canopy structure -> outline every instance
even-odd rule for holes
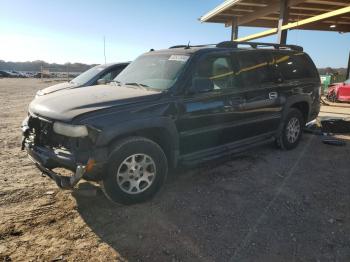
[[[278,44],[286,44],[288,30],[295,29],[310,30],[333,31],[343,33],[350,32],[350,0],[226,0],[215,8],[204,15],[199,19],[202,22],[220,23],[232,27],[231,41],[248,41],[278,33]],[[248,36],[238,37],[238,29],[240,26],[269,28],[267,30]],[[348,76],[350,71],[350,55],[349,57]]]
[[[204,22],[222,23],[226,26],[233,26],[233,29],[237,31],[236,27],[241,26],[273,28],[257,34],[239,39],[233,32],[233,36],[240,41],[246,41],[274,34],[291,29],[317,30],[345,32],[350,32],[350,0],[259,0],[227,0],[201,17],[199,21]]]

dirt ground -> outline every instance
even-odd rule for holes
[[[20,149],[21,134],[19,127],[26,114],[27,106],[38,89],[52,84],[33,79],[0,79],[0,160],[0,261],[195,261],[350,261],[350,170],[349,166],[350,136],[341,136],[348,144],[343,147],[324,145],[318,136],[305,134],[298,149],[286,152],[278,150],[272,145],[261,147],[235,157],[228,161],[192,169],[180,169],[172,172],[163,190],[150,202],[132,206],[121,206],[108,202],[97,185],[81,182],[75,192],[58,190],[54,183],[41,175]],[[344,114],[344,106],[326,106],[321,111]]]

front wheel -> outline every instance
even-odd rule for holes
[[[288,113],[286,119],[284,120],[283,127],[280,137],[276,140],[278,146],[283,149],[289,150],[295,148],[298,144],[301,138],[304,124],[304,121],[302,113],[297,109],[293,108],[291,108]]]
[[[145,201],[152,197],[160,188],[166,179],[168,168],[166,156],[160,146],[151,140],[140,137],[131,137],[123,140],[117,143],[109,159],[107,174],[101,182],[101,187],[107,198],[114,202],[125,204],[132,204]]]

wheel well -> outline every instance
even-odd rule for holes
[[[308,118],[309,110],[309,106],[307,102],[299,102],[294,104],[290,107],[293,108],[295,108],[299,110],[303,115],[304,121],[307,122]]]
[[[121,139],[128,137],[134,136],[138,136],[150,139],[156,143],[161,147],[165,154],[167,158],[168,163],[171,167],[174,162],[174,157],[173,153],[174,149],[173,142],[172,144],[173,139],[168,131],[164,128],[148,128],[146,129],[138,130],[134,132],[131,132],[121,136],[116,137],[112,142],[110,145],[112,145]],[[113,150],[113,145],[110,149]]]

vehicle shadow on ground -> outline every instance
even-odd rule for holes
[[[329,217],[338,217],[340,220],[347,216],[347,209],[343,207],[349,202],[348,189],[345,182],[347,169],[346,165],[340,167],[336,174],[325,160],[331,158],[327,155],[321,155],[326,146],[318,139],[308,136],[297,149],[283,153],[270,145],[247,152],[228,161],[221,161],[205,166],[188,169],[178,169],[172,172],[162,191],[158,193],[154,199],[146,203],[129,206],[124,206],[111,203],[104,196],[99,187],[88,183],[80,183],[80,189],[72,193],[77,202],[78,212],[94,233],[123,257],[130,261],[289,261],[297,257],[301,259],[316,259],[343,257],[350,251],[345,244],[347,240],[347,229],[339,232],[334,229],[335,225],[325,226]],[[335,160],[345,156],[337,147],[329,147],[330,154]],[[83,193],[87,190],[96,193],[89,197]]]
[[[171,172],[165,185],[155,198],[148,202],[130,206],[124,206],[112,203],[105,198],[99,186],[87,182],[79,184],[79,189],[72,194],[77,200],[78,211],[86,223],[100,238],[114,249],[123,257],[131,261],[140,260],[152,261],[187,260],[209,261],[230,259],[244,234],[257,216],[261,208],[267,204],[266,198],[257,198],[258,187],[278,182],[266,181],[267,177],[261,180],[261,186],[250,174],[256,171],[257,164],[266,165],[266,161],[259,154],[246,153],[235,157],[231,160],[225,159],[210,163],[209,165],[191,168],[180,168]],[[269,145],[261,150],[270,151],[274,147]]]

